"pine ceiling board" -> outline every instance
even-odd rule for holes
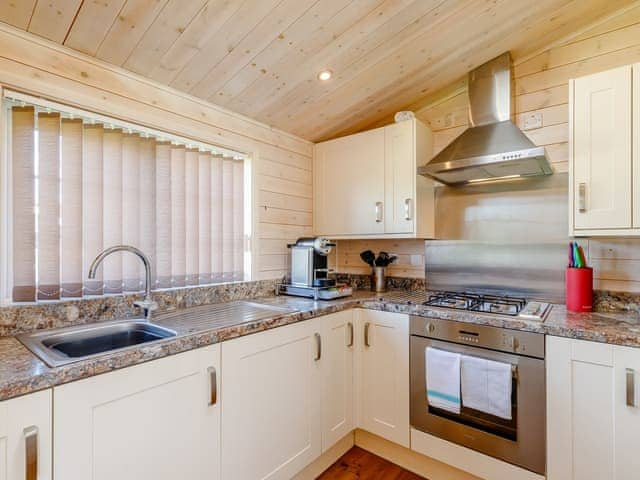
[[[280,96],[280,92],[287,91],[293,85],[306,81],[310,88],[318,88],[316,76],[319,70],[330,67],[330,61],[340,55],[342,51],[357,47],[358,43],[368,35],[386,23],[388,19],[392,17],[412,3],[415,0],[386,0],[351,25],[318,52],[311,55],[303,55],[299,63],[287,62],[282,70],[275,70],[257,81],[242,93],[242,104],[241,111],[251,111],[254,116],[256,112],[264,109],[265,104],[273,102],[272,96]]]
[[[317,94],[321,90],[327,90],[334,84],[336,79],[343,77],[345,70],[344,66],[352,64],[356,58],[360,58],[368,52],[383,51],[392,48],[392,44],[399,42],[414,30],[423,28],[425,13],[434,11],[437,6],[444,4],[448,0],[419,0],[409,5],[391,17],[387,17],[388,21],[365,37],[352,48],[344,49],[336,49],[339,56],[321,63],[338,73],[332,82],[316,83],[316,76],[319,70],[323,68],[316,66],[322,62],[309,55],[308,62],[299,66],[300,70],[306,72],[306,81],[300,81],[296,88],[291,77],[288,78],[288,85],[272,93],[271,97],[267,96],[262,101],[260,108],[265,109],[270,99],[277,97],[284,99],[280,104],[287,105],[287,91],[298,89],[302,89],[304,93]],[[309,77],[316,84],[316,88],[309,88]],[[215,94],[208,99],[214,102],[219,101]],[[454,0],[459,2],[465,0]],[[265,68],[267,74],[269,70]]]
[[[0,2],[0,21],[24,30],[26,30],[29,24],[34,8],[36,4],[36,0],[5,0]]]
[[[253,96],[260,95],[259,90],[264,96],[270,91],[265,82],[275,80],[271,88],[278,89],[287,77],[285,76],[291,65],[301,66],[309,58],[315,55],[350,28],[354,24],[367,15],[385,0],[353,0],[329,19],[326,23],[312,32],[284,57],[271,66],[256,64],[256,68],[268,70],[266,76],[260,72],[243,71],[239,77],[234,79],[234,83],[242,78],[242,83],[234,90],[238,91],[230,101],[223,98],[223,103],[229,108],[235,111],[252,111]]]
[[[577,42],[589,38],[614,30],[628,26],[632,24],[640,22],[640,1],[637,0],[629,2],[627,6],[608,14],[605,13],[606,17],[588,28],[581,33],[570,38],[569,42]]]
[[[412,98],[416,98],[418,86],[431,84],[437,85],[444,81],[433,76],[427,78],[416,76],[413,86],[408,82],[402,82],[405,91],[390,98],[381,97],[377,103],[369,108],[381,109],[377,114],[382,118],[392,118],[393,112],[404,108],[400,105],[406,105],[410,103]],[[531,32],[538,33],[538,28],[540,23],[545,24],[545,17],[541,15],[535,21],[531,22],[530,32],[522,32],[518,30],[509,35],[505,35],[497,41],[497,45],[506,50],[512,48],[512,44],[517,44],[528,41],[528,36]],[[327,133],[323,134],[330,137],[338,133],[342,134],[346,131],[352,131],[360,128],[364,125],[370,123],[369,119],[366,121],[359,122],[353,118],[348,128],[343,128],[337,127],[334,132]],[[556,104],[547,100],[538,102],[539,104],[536,108],[547,105]],[[551,90],[539,91],[544,95]],[[519,111],[528,110],[525,108],[519,108]],[[520,97],[517,97],[515,102],[519,102]],[[566,91],[565,90],[564,95],[566,103]],[[566,85],[562,89],[566,90]],[[360,117],[363,116],[361,111]],[[576,15],[580,15],[579,11]],[[553,16],[553,12],[549,15]]]
[[[455,20],[457,28],[453,29],[441,24],[434,39],[434,31],[427,31],[423,37],[414,41],[414,47],[391,53],[385,61],[372,66],[367,73],[357,78],[334,94],[302,109],[299,114],[304,115],[312,109],[317,122],[308,122],[298,128],[296,132],[325,138],[337,132],[341,133],[352,124],[357,124],[368,121],[370,117],[380,116],[408,102],[409,91],[415,97],[424,83],[441,87],[462,75],[467,71],[487,61],[519,42],[508,34],[515,32],[515,36],[527,35],[521,25],[557,6],[557,0],[538,1],[534,5],[524,0],[502,0],[497,2],[474,4],[475,8],[465,11],[463,17]],[[397,75],[404,65],[411,67],[402,75]],[[435,46],[431,48],[415,48],[416,45]],[[522,8],[526,2],[529,8]],[[344,102],[350,102],[346,109]]]
[[[106,0],[96,1],[84,1],[64,43],[64,45],[92,56],[95,56],[100,44],[110,29],[122,8],[126,0]]]
[[[512,50],[513,58],[522,58],[544,48],[553,43],[563,39],[612,12],[632,3],[628,0],[575,0],[562,6],[550,16],[537,22],[537,31],[529,31],[526,40]],[[536,34],[543,31],[545,34]]]
[[[29,32],[59,43],[63,42],[83,0],[38,0],[35,6],[28,28]]]
[[[611,27],[612,22],[605,22],[608,31],[604,32],[600,29],[589,29],[581,35],[561,44],[551,50],[548,49],[524,61],[517,61],[514,67],[514,74],[516,78],[574,61],[578,61],[588,57],[613,51],[633,44],[634,28],[629,28],[640,22],[640,8],[635,11],[626,12],[623,16],[626,20],[625,24],[619,25],[617,18],[615,23],[619,28]],[[597,5],[592,2],[587,6],[588,10],[581,12],[579,10],[583,3],[578,0],[572,2],[573,11],[581,20],[589,22],[600,18],[602,14],[602,9],[613,3],[609,0],[600,0]],[[518,48],[513,51],[515,58],[522,58],[518,54],[522,49]],[[612,40],[616,40],[618,47],[611,44]],[[578,5],[573,5],[576,1],[578,1]],[[591,40],[589,43],[584,40]],[[602,32],[607,34],[602,36]],[[589,55],[585,55],[590,50]]]
[[[241,42],[243,38],[265,18],[282,0],[249,0],[236,11],[208,42],[204,44],[201,50],[190,60],[173,80],[170,85],[182,91],[190,92],[209,72],[220,61]]]
[[[211,98],[230,76],[236,73],[238,69],[247,64],[256,54],[260,52],[274,40],[283,35],[283,31],[307,12],[319,0],[284,0],[276,7],[253,29],[242,39],[235,48],[231,51],[191,90],[192,94],[201,98]]]
[[[404,9],[357,44],[357,48],[346,50],[328,63],[337,74],[331,81],[324,83],[317,82],[314,75],[310,75],[305,82],[301,82],[284,95],[271,97],[268,102],[264,102],[264,108],[255,113],[271,122],[276,122],[290,117],[293,109],[299,109],[301,105],[314,105],[319,99],[330,95],[341,87],[369,70],[371,66],[383,61],[392,52],[415,48],[416,39],[421,37],[425,31],[434,29],[438,24],[448,28],[445,24],[449,17],[468,8],[468,0],[443,0],[431,1],[421,0]],[[313,80],[314,88],[308,88],[308,78]],[[282,105],[282,107],[274,109],[274,105]]]
[[[358,63],[362,68],[358,71],[359,75],[351,75],[346,71],[343,78],[337,77],[329,95],[313,97],[313,101],[305,101],[310,96],[296,98],[292,95],[285,98],[282,109],[275,109],[276,102],[269,110],[261,111],[259,118],[274,124],[279,123],[289,125],[297,114],[307,116],[312,110],[314,117],[310,124],[327,124],[340,121],[324,112],[332,108],[341,108],[351,114],[355,105],[363,99],[372,101],[394,90],[397,83],[407,76],[414,75],[416,70],[423,70],[443,67],[443,63],[449,61],[452,55],[457,55],[458,49],[470,44],[469,37],[474,35],[474,28],[482,30],[480,23],[475,21],[474,17],[490,16],[512,0],[469,0],[465,2],[447,2],[432,22],[423,29],[417,31],[392,49],[373,52],[375,62]],[[461,29],[454,29],[450,26],[457,23],[461,24]],[[306,126],[299,125],[300,130]],[[341,107],[336,104],[339,100]]]
[[[207,0],[169,0],[158,16],[144,34],[123,65],[126,68],[142,75],[148,75],[158,58],[165,54],[172,45],[186,29],[205,5]]]
[[[342,11],[353,0],[326,0],[318,2],[279,36],[228,79],[210,98],[215,98],[214,103],[225,105],[260,77],[270,72],[272,65],[295,53],[300,48],[305,45],[305,40],[313,36],[312,32],[323,26],[335,15]]]
[[[202,50],[207,43],[218,31],[238,10],[247,0],[209,0],[174,43],[163,56],[154,58],[155,65],[148,74],[150,78],[169,85],[184,67],[196,54]]]
[[[156,18],[166,4],[168,0],[126,0],[125,4],[98,49],[96,57],[107,62],[120,66],[125,62],[146,31]]]
[[[603,55],[637,45],[640,40],[640,22],[636,24],[576,43],[572,43],[549,50],[533,58],[521,66],[526,68],[516,70],[517,78],[521,78],[547,70],[560,67],[568,64],[590,59],[599,55]]]

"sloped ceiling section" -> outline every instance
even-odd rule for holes
[[[317,141],[357,131],[385,118],[461,78],[467,71],[509,49],[519,59],[596,21],[638,2],[618,0],[118,0],[9,0],[0,2],[0,20],[14,26],[310,140]],[[326,68],[333,72],[332,78],[324,83],[316,75]]]

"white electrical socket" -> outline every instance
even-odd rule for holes
[[[415,254],[410,256],[410,261],[412,266],[423,266],[424,264],[423,256]]]
[[[542,113],[536,113],[534,114],[530,114],[525,116],[524,123],[524,130],[528,130],[537,128],[541,128],[543,124],[542,117]]]

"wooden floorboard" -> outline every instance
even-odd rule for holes
[[[366,451],[358,447],[353,447],[320,476],[317,480],[425,480],[425,479],[394,464],[384,459]]]

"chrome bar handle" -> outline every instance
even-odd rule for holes
[[[319,333],[315,333],[314,336],[316,344],[316,354],[314,358],[314,361],[318,361],[321,359],[322,351],[321,336]]]
[[[412,219],[413,215],[413,201],[411,198],[407,198],[404,202],[405,220],[406,220],[408,221]]]
[[[25,480],[37,480],[38,476],[38,427],[34,426],[29,426],[23,430],[25,441]]]
[[[586,212],[586,183],[583,182],[578,184],[578,208],[580,213],[582,213]]]
[[[369,334],[370,328],[370,322],[366,322],[364,326],[364,343],[366,347],[371,347]]]
[[[626,370],[626,405],[632,407],[636,407],[635,394],[635,370],[628,368]]]
[[[376,202],[375,206],[376,218],[376,222],[380,224],[383,220],[383,202]]]
[[[217,372],[215,367],[212,366],[207,368],[207,372],[209,377],[209,399],[208,404],[211,406],[216,405],[217,401]]]
[[[349,332],[349,342],[347,343],[347,347],[353,347],[354,343],[354,327],[352,322],[348,322],[347,325]]]

